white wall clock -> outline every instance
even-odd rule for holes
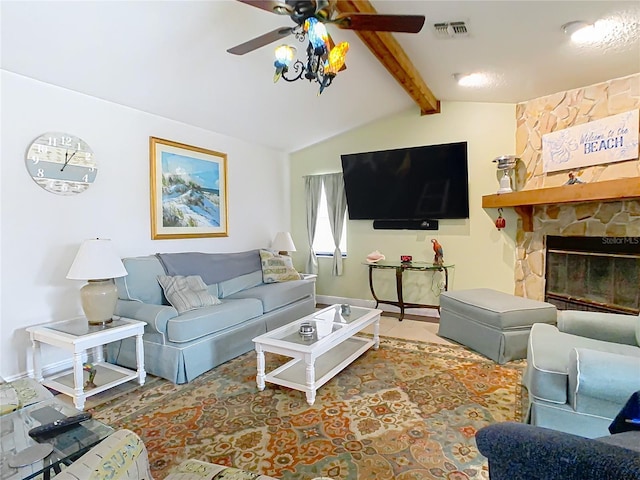
[[[30,144],[26,156],[26,166],[29,173],[35,182],[47,191],[62,195],[72,195],[84,192],[95,180],[97,175],[97,167],[92,150],[84,140],[72,134],[57,132],[48,132],[41,135]]]

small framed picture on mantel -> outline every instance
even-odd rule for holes
[[[151,239],[166,239],[220,237],[228,236],[227,154],[154,137],[150,137],[151,213]]]

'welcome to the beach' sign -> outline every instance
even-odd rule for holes
[[[639,122],[639,110],[634,110],[544,135],[542,141],[543,172],[547,173],[555,171],[577,169],[600,164],[616,162],[638,158]]]

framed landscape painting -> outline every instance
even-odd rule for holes
[[[162,239],[220,237],[228,236],[227,158],[226,154],[150,136],[151,214],[151,225],[152,239]]]

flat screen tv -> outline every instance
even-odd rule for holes
[[[469,217],[467,142],[454,143],[341,155],[349,218],[353,220],[396,220],[459,219]]]

